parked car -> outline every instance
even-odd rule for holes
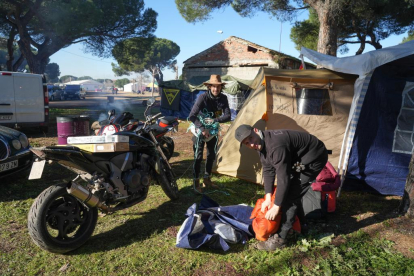
[[[49,101],[47,91],[46,80],[43,75],[17,72],[10,72],[0,71],[0,125],[18,128],[19,127],[39,127],[46,133],[49,120]]]
[[[62,100],[71,99],[85,99],[86,97],[86,92],[85,90],[81,88],[81,85],[77,85],[69,84],[65,86],[63,90]]]
[[[49,101],[62,100],[63,91],[60,87],[52,85],[47,85],[48,89]]]
[[[30,146],[26,135],[19,131],[4,126],[0,126],[0,178],[23,170],[31,166],[33,157],[32,152],[29,150]]]

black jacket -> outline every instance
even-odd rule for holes
[[[277,174],[277,191],[274,203],[280,207],[289,189],[290,181],[290,176],[292,172],[292,167],[297,161],[306,166],[305,170],[301,173],[305,174],[312,171],[312,163],[326,156],[326,149],[324,143],[309,133],[291,130],[269,130],[263,132],[264,145],[259,153],[263,169],[264,186],[266,193],[272,193],[275,177]]]
[[[207,92],[199,96],[191,111],[189,115],[189,120],[194,123],[194,125],[202,131],[205,129],[198,118],[198,115],[207,111],[213,114],[214,121],[217,122],[222,123],[230,121],[231,117],[227,96],[221,93],[219,95],[217,98],[213,98],[208,95],[212,92],[207,91]]]

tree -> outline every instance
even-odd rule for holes
[[[27,61],[24,59],[20,60],[19,62],[15,64],[14,69],[13,67],[9,67],[11,63],[9,61],[8,63],[10,54],[7,48],[7,43],[0,43],[0,66],[2,70],[13,71],[19,71],[28,70]],[[20,56],[21,54],[16,44],[13,48],[12,56]]]
[[[114,85],[117,87],[122,87],[127,84],[131,82],[130,81],[128,78],[121,78],[123,79],[119,79],[115,81]]]
[[[399,210],[399,212],[406,215],[411,218],[414,218],[414,165],[414,155],[413,153],[409,167],[409,173],[407,177],[404,193],[403,197],[400,203]]]
[[[282,21],[294,19],[297,12],[307,8],[312,8],[317,16],[318,26],[318,37],[316,50],[322,53],[336,56],[338,46],[348,43],[361,43],[361,51],[365,47],[365,43],[367,43],[366,36],[370,36],[371,42],[375,47],[379,47],[378,41],[391,33],[405,33],[407,26],[412,25],[414,9],[413,0],[383,0],[379,1],[371,0],[267,0],[260,1],[248,0],[176,0],[177,7],[183,17],[189,22],[193,23],[207,20],[212,11],[218,9],[231,5],[236,12],[243,16],[252,16],[255,12],[260,11],[267,12],[272,16]],[[296,31],[304,34],[306,30],[312,29],[311,34],[315,33],[315,21],[310,20],[303,23],[303,29]],[[342,41],[342,44],[338,44],[338,38],[345,34],[358,39],[354,40]],[[312,37],[306,33],[305,40],[306,44],[313,44]],[[382,21],[371,21],[379,14],[385,15]],[[388,30],[382,33],[382,29]],[[361,35],[359,38],[357,34]]]
[[[309,8],[309,18],[303,21],[295,22],[293,27],[291,28],[291,32],[290,36],[291,40],[295,43],[295,49],[300,50],[302,46],[313,50],[317,50],[318,39],[319,33],[318,34],[319,27],[319,23],[317,15],[315,9]]]
[[[94,79],[92,77],[88,76],[81,76],[83,77],[79,77],[78,80],[89,80]]]
[[[13,42],[16,40],[22,55],[16,60],[11,54],[8,62],[18,63],[21,58],[25,58],[32,73],[43,73],[49,57],[61,49],[76,43],[83,43],[86,51],[101,57],[109,56],[114,45],[124,39],[137,36],[151,37],[156,28],[156,19],[157,13],[151,9],[144,9],[144,0],[106,0],[94,1],[74,0],[70,1],[64,0],[1,0],[0,5],[0,34],[8,38],[8,50],[11,51]],[[37,49],[36,53],[32,52],[31,47]]]
[[[162,70],[168,68],[173,70],[176,63],[175,57],[180,53],[180,47],[175,43],[169,40],[160,38],[140,38],[136,37],[136,38],[127,39],[119,43],[113,48],[112,53],[119,65],[114,68],[113,64],[113,70],[115,73],[120,72],[142,72],[146,70],[150,71],[154,79],[160,84],[163,80]]]
[[[403,43],[407,42],[413,40],[414,40],[414,30],[410,30],[408,33],[408,36],[403,38],[402,44]]]
[[[342,14],[338,19],[340,23],[338,27],[338,49],[343,53],[348,51],[347,44],[359,44],[360,46],[356,54],[361,54],[365,49],[365,44],[370,44],[376,49],[382,49],[380,41],[388,37],[393,34],[399,35],[405,32],[413,22],[413,10],[406,9],[406,2],[403,0],[384,1],[358,0],[345,7]],[[316,50],[316,46],[318,39],[319,22],[315,10],[312,8],[309,9],[309,19],[295,23],[291,30],[291,39],[296,44],[295,48],[299,50],[303,46]]]
[[[56,63],[50,63],[46,66],[45,73],[47,82],[51,83],[58,82],[61,71],[60,73],[59,65]]]
[[[59,80],[59,82],[64,83],[77,80],[77,77],[70,75],[66,75],[62,76]]]

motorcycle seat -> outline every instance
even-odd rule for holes
[[[167,125],[171,125],[173,122],[177,121],[177,118],[173,116],[166,116],[162,118],[160,118],[160,122]]]

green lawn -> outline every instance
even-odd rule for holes
[[[228,253],[204,248],[200,250],[188,250],[177,248],[175,244],[176,235],[184,219],[187,208],[200,201],[201,197],[192,192],[191,155],[179,149],[178,156],[172,158],[172,166],[179,178],[178,182],[181,198],[177,201],[170,201],[159,186],[152,185],[147,199],[142,203],[114,214],[100,217],[94,234],[84,246],[66,255],[55,255],[42,250],[31,241],[27,228],[27,214],[37,195],[48,186],[68,181],[76,175],[55,164],[47,165],[42,179],[30,181],[22,175],[1,179],[0,192],[0,275],[216,275],[414,275],[414,261],[400,252],[395,242],[383,233],[389,233],[405,237],[408,242],[414,237],[406,233],[396,223],[400,218],[393,212],[399,203],[398,197],[382,197],[366,194],[344,192],[337,202],[337,212],[329,216],[327,221],[312,224],[313,228],[307,237],[299,236],[297,241],[291,241],[288,248],[272,252],[262,252],[253,248],[254,239],[244,245],[240,244],[232,245]],[[263,197],[263,188],[228,176],[214,176],[213,179],[219,184],[221,192],[211,193],[210,197],[223,206],[243,203],[253,206],[258,198]],[[52,110],[51,117],[64,114],[71,115],[88,112],[94,116],[101,111],[79,110]],[[190,147],[187,139],[177,139],[176,143],[184,143]],[[183,123],[180,135],[184,134],[187,125]],[[144,110],[133,110],[138,117]],[[408,253],[414,253],[412,247]]]

